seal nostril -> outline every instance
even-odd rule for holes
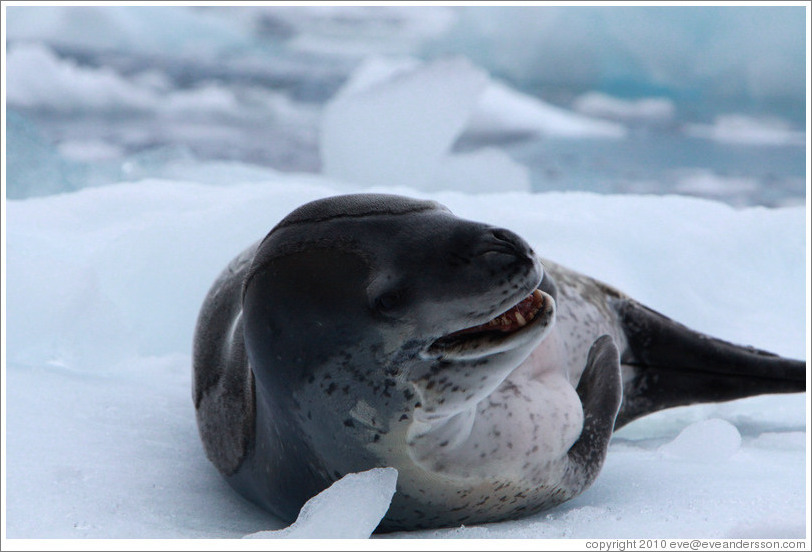
[[[499,229],[493,229],[491,232],[494,238],[499,241],[505,243],[515,249],[517,248],[516,245],[515,236],[507,230]]]
[[[521,244],[521,239],[510,231],[498,228],[490,228],[485,233],[479,254],[483,254],[493,252],[515,255],[524,253],[525,249]]]

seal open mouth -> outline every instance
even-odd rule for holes
[[[539,289],[535,289],[511,308],[486,322],[475,326],[465,328],[446,335],[434,342],[428,349],[429,354],[439,354],[443,356],[455,356],[464,355],[485,349],[502,348],[506,341],[512,341],[510,338],[531,326],[536,326],[539,319],[544,319],[548,320],[553,311],[553,301],[550,296]]]
[[[452,339],[459,336],[494,332],[511,333],[525,326],[534,319],[543,305],[544,301],[542,292],[538,288],[507,311],[485,323],[480,325],[467,328],[454,332],[444,337],[443,339]]]

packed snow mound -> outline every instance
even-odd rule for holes
[[[290,526],[282,530],[257,532],[243,537],[251,539],[276,538],[331,539],[368,539],[387,512],[396,489],[398,473],[395,468],[375,468],[364,472],[348,474],[308,501],[302,508],[295,522]]]
[[[735,426],[729,422],[719,419],[708,419],[693,424],[687,427],[672,441],[658,448],[661,454],[697,462],[713,462],[724,461],[737,452],[741,445],[741,435]]]

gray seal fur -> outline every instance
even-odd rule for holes
[[[379,531],[426,528],[514,519],[561,503],[584,491],[595,480],[603,464],[613,429],[645,414],[673,406],[767,393],[805,391],[805,364],[701,335],[643,306],[607,285],[538,257],[524,240],[507,230],[457,218],[438,203],[388,195],[358,194],[323,199],[301,206],[230,263],[215,282],[204,301],[195,331],[193,395],[199,430],[207,456],[238,492],[285,520],[293,521],[304,502],[346,474],[386,465],[399,469],[398,489]]]

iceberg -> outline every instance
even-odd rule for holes
[[[231,49],[246,48],[251,42],[245,38],[245,30],[235,19],[215,16],[204,10],[172,6],[157,7],[143,6],[45,6],[10,6],[7,13],[14,23],[7,28],[9,41],[27,41],[44,40],[51,44],[78,49],[88,49],[133,51],[153,54],[190,55],[209,55]]]
[[[556,87],[582,91],[593,90],[631,97],[661,93],[673,98],[700,93],[711,96],[802,101],[805,96],[805,14],[802,6],[767,7],[615,6],[609,8],[593,6],[475,7],[461,8],[455,25],[424,47],[433,55],[463,54],[476,63],[522,87]]]
[[[6,124],[6,152],[7,168],[6,197],[10,199],[21,199],[27,197],[48,195],[75,190],[78,184],[69,177],[68,165],[60,156],[58,152],[44,137],[28,119],[14,110],[8,108]]]
[[[323,174],[335,179],[367,185],[407,186],[419,189],[456,189],[473,193],[496,190],[530,190],[529,171],[496,147],[462,153],[453,151],[455,142],[477,142],[519,135],[535,135],[574,138],[623,138],[626,134],[626,128],[617,123],[591,118],[556,107],[524,94],[488,77],[485,72],[462,59],[451,59],[425,63],[409,58],[372,58],[359,67],[325,107],[321,123],[320,143]]]
[[[367,185],[409,186],[424,189],[431,185],[439,164],[463,129],[487,82],[487,74],[463,60],[450,60],[398,71],[386,78],[375,68],[375,79],[365,75],[350,81],[346,91],[339,91],[334,99],[327,104],[322,115],[320,141],[323,173],[331,178]]]

